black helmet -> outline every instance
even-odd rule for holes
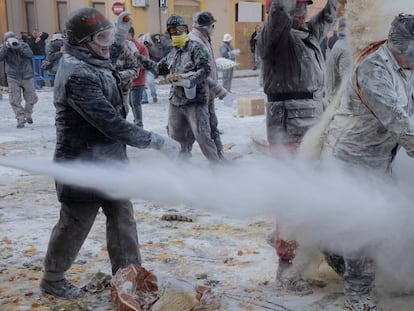
[[[104,16],[101,12],[94,8],[81,8],[72,12],[68,18],[66,22],[66,35],[67,39],[70,44],[76,45],[82,42],[88,41],[90,37],[99,32],[113,27],[113,23]]]
[[[213,16],[210,12],[206,11],[202,11],[194,14],[193,19],[193,27],[204,27],[209,26],[216,22],[215,18]]]
[[[186,26],[188,30],[188,26],[184,19],[180,16],[172,14],[167,20],[167,30],[169,33],[169,29],[174,27],[181,26]]]

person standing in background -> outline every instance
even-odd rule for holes
[[[39,31],[37,28],[32,30],[31,36],[27,37],[27,42],[32,50],[34,55],[37,56],[45,56],[46,54],[46,41],[49,36],[49,33]]]
[[[168,52],[164,47],[161,41],[161,34],[154,34],[152,35],[148,33],[141,36],[139,40],[143,42],[147,48],[149,55],[150,59],[155,62],[159,62]],[[147,88],[149,88],[152,99],[154,104],[158,102],[158,100],[155,80],[158,76],[153,72],[147,70],[146,77],[146,84]],[[143,95],[142,104],[148,104],[148,96],[146,90],[144,90]]]
[[[49,42],[46,45],[46,54],[45,63],[48,67],[43,67],[43,63],[42,65],[43,69],[47,70],[48,75],[54,78],[56,74],[58,68],[59,62],[63,54],[64,50],[63,41],[63,37],[62,33],[58,32],[55,32]],[[53,80],[52,82],[52,87],[53,85]]]
[[[33,110],[33,106],[37,103],[38,99],[34,86],[32,63],[33,52],[32,51],[27,43],[18,40],[14,32],[6,32],[4,36],[5,43],[0,46],[0,61],[5,61],[5,71],[7,75],[7,80],[9,92],[9,102],[15,114],[17,121],[17,128],[23,128],[26,122],[32,125],[33,121],[32,116]],[[22,106],[22,90],[25,103],[25,107]]]
[[[260,32],[261,31],[261,27],[260,25],[256,25],[255,27],[255,31],[252,34],[249,41],[251,53],[253,54],[254,62],[253,70],[255,70],[260,69],[260,65],[261,61],[260,55],[257,53],[256,48],[257,36]]]
[[[49,36],[49,34],[45,32],[41,32],[37,28],[33,29],[31,35],[27,37],[27,42],[30,47],[32,51],[34,56],[41,56],[45,57],[46,55],[46,40]],[[41,75],[41,68],[37,67],[42,65],[39,61],[35,63],[35,68],[33,68],[34,71],[37,77]],[[38,83],[41,85],[39,86],[44,86],[44,81],[39,79]]]
[[[118,73],[121,79],[121,87],[123,95],[123,102],[127,116],[129,111],[129,102],[130,92],[132,81],[137,75],[139,72],[139,68],[135,54],[138,51],[134,43],[128,40],[126,40],[123,48],[116,62],[115,69]]]
[[[132,81],[131,89],[130,93],[129,102],[134,118],[134,122],[138,127],[143,127],[142,106],[141,107],[144,91],[145,93],[146,75],[147,73],[145,68],[141,65],[139,65],[139,73]],[[135,57],[138,57],[139,54],[147,58],[149,57],[149,53],[144,43],[134,39],[135,35],[135,31],[133,27],[131,27],[128,33],[127,38],[130,42],[134,43],[137,49],[135,53]]]
[[[233,38],[230,34],[226,33],[223,37],[223,41],[220,47],[220,53],[221,57],[235,61],[236,57],[240,54],[240,50],[236,49],[236,50],[232,48],[231,42]],[[231,91],[231,87],[233,76],[234,67],[233,68],[227,69],[223,70],[223,87],[229,92]]]
[[[333,47],[328,58],[326,68],[327,77],[326,82],[326,90],[327,104],[331,103],[337,93],[343,82],[347,80],[352,70],[351,47],[346,35],[346,21],[344,17],[341,17],[338,22],[338,40]]]
[[[211,37],[214,31],[216,21],[211,12],[205,11],[201,11],[193,14],[193,28],[189,35],[191,40],[196,41],[201,44],[203,48],[208,54],[208,62],[211,70],[208,78],[207,79],[207,83],[209,90],[208,102],[210,121],[211,136],[214,141],[215,142],[220,159],[224,160],[223,144],[222,144],[218,127],[218,120],[215,109],[215,99],[216,97],[223,100],[230,101],[234,99],[234,95],[227,91],[218,81],[218,76],[217,67],[211,42]],[[188,136],[192,136],[190,132]]]

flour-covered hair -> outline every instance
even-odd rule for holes
[[[414,40],[414,15],[399,14],[392,22],[388,36],[388,43],[390,48],[400,53],[405,53],[410,45]]]

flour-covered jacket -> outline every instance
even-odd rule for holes
[[[55,79],[54,92],[54,103],[56,110],[56,130],[57,138],[54,158],[56,162],[79,161],[98,163],[109,161],[127,161],[126,145],[142,148],[148,147],[151,140],[150,133],[125,120],[125,111],[123,105],[119,77],[114,70],[112,60],[102,60],[93,57],[87,49],[65,43],[65,52],[60,61],[60,66]],[[58,181],[56,186],[59,200],[63,202],[93,202],[102,199],[98,193],[85,190],[74,186],[62,184]]]
[[[365,105],[361,101],[357,94],[356,87],[350,78],[348,85],[348,94],[342,98],[340,105],[334,117],[326,131],[322,156],[333,156],[347,162],[385,171],[389,166],[399,146],[403,147],[409,156],[414,157],[414,125],[409,121],[414,109],[413,94],[414,83],[412,70],[403,70],[398,64],[385,43],[375,52],[366,57],[356,69],[357,78]]]
[[[331,102],[339,89],[343,81],[345,82],[351,73],[352,71],[352,61],[351,56],[350,45],[346,37],[341,37],[343,38],[338,39],[332,49],[327,62],[326,71],[326,95],[329,102]]]
[[[52,40],[54,41],[49,41],[46,45],[46,57],[45,59],[51,63],[52,63],[52,67],[48,70],[48,74],[51,75],[55,75],[57,71],[59,63],[59,61],[63,54],[61,51],[61,49],[63,45],[63,40]]]
[[[19,43],[19,47],[14,49],[12,48],[7,48],[4,43],[0,48],[0,61],[5,61],[5,71],[8,77],[19,81],[23,80],[27,80],[33,78],[34,74],[33,75],[32,61],[33,53],[28,44],[24,42],[20,41]]]
[[[214,98],[218,96],[223,96],[227,92],[223,87],[218,81],[218,72],[215,60],[214,52],[210,41],[208,36],[199,31],[197,28],[193,28],[189,35],[191,40],[196,41],[201,44],[203,48],[208,54],[209,62],[211,69],[210,74],[207,80],[207,83],[209,87],[210,98]]]
[[[147,70],[151,70],[160,75],[176,74],[194,72],[189,79],[193,85],[196,85],[196,97],[192,99],[187,99],[184,92],[184,87],[172,84],[171,86],[169,98],[171,104],[178,106],[196,103],[203,103],[207,104],[208,96],[208,88],[206,80],[210,73],[210,68],[208,54],[197,41],[188,40],[183,47],[179,48],[175,47],[163,58],[157,63],[149,59],[144,58],[140,59],[142,64]]]
[[[291,4],[284,0],[273,0],[270,11],[262,30],[257,38],[257,46],[262,62],[263,84],[265,93],[269,102],[278,102],[280,105],[271,105],[267,114],[271,116],[275,124],[268,124],[268,138],[270,143],[278,143],[281,129],[285,131],[286,136],[283,140],[296,142],[300,141],[307,129],[316,123],[323,110],[323,95],[325,79],[325,62],[320,47],[320,43],[335,22],[337,0],[329,0],[324,8],[307,23],[308,30],[299,30],[292,28],[293,20]],[[280,118],[280,125],[274,120]]]

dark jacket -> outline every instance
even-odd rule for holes
[[[257,32],[255,32],[257,31],[253,32],[250,38],[249,45],[250,43],[250,49],[253,54],[255,53],[256,47],[257,36]]]
[[[32,50],[33,54],[36,55],[40,55],[45,56],[46,54],[46,40],[49,36],[48,33],[42,32],[41,36],[40,34],[40,39],[37,43],[36,40],[33,36],[29,36],[27,40],[27,42]]]
[[[166,75],[174,73],[181,73],[194,72],[194,74],[189,78],[196,87],[196,97],[190,100],[186,98],[183,87],[174,85],[171,86],[169,99],[171,104],[178,106],[194,103],[207,103],[208,97],[208,88],[206,80],[210,74],[211,69],[209,63],[209,57],[207,52],[202,48],[201,44],[190,39],[182,48],[174,48],[163,58],[157,63],[147,59],[143,59],[142,63],[147,70],[152,70],[161,75]]]
[[[293,17],[288,13],[283,1],[274,0],[267,19],[260,34],[257,39],[257,45],[262,59],[264,83],[264,91],[269,97],[269,94],[288,93],[307,93],[322,92],[324,84],[325,61],[320,48],[320,43],[333,25],[335,21],[336,11],[336,7],[329,0],[323,9],[308,22],[308,31],[304,31],[293,29]]]
[[[56,132],[57,138],[54,158],[56,162],[81,161],[96,163],[123,161],[127,161],[126,145],[142,148],[148,147],[151,140],[151,133],[125,120],[126,114],[123,105],[120,83],[120,78],[113,68],[114,61],[118,55],[114,55],[112,61],[93,58],[88,50],[80,47],[70,45],[65,43],[65,52],[60,62],[60,66],[55,78],[54,91],[54,103],[56,110]],[[65,184],[58,181],[56,183],[58,198],[61,202],[93,202],[100,201],[104,195],[87,189]],[[119,51],[123,48],[119,47]]]
[[[46,60],[51,63],[51,67],[52,68],[48,69],[48,74],[51,75],[55,75],[57,71],[59,63],[59,61],[62,56],[61,48],[63,45],[63,40],[54,40],[49,42],[46,46]]]
[[[29,46],[25,42],[21,41],[19,43],[19,47],[14,49],[12,48],[7,48],[4,43],[0,48],[0,61],[5,61],[5,71],[8,77],[17,80],[26,80],[30,79],[34,77],[32,66],[32,61],[33,53]]]

